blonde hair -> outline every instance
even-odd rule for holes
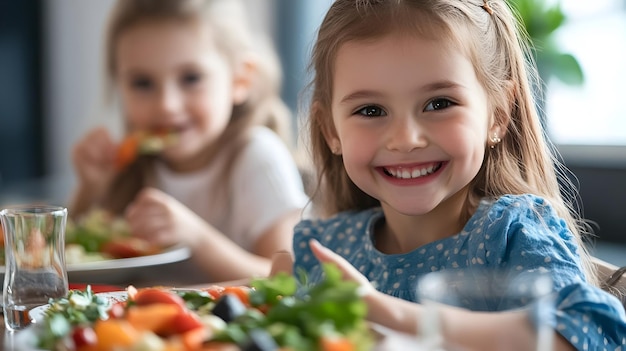
[[[229,162],[223,175],[224,180],[230,179],[229,174],[232,164],[248,139],[248,131],[254,126],[260,125],[268,127],[279,135],[289,148],[293,143],[291,132],[291,112],[280,96],[282,77],[282,69],[277,55],[270,44],[269,39],[252,32],[242,2],[234,0],[118,0],[113,9],[109,20],[105,43],[105,70],[109,92],[113,92],[117,65],[116,58],[116,45],[120,36],[136,25],[148,22],[153,23],[160,21],[199,25],[208,32],[215,45],[233,66],[242,60],[243,55],[253,55],[256,65],[256,76],[248,99],[241,104],[235,105],[228,125],[217,141],[219,153],[230,152]],[[114,193],[103,203],[115,212],[121,212],[150,177],[151,160],[142,159],[133,165],[117,179],[114,185]]]
[[[314,165],[316,169],[318,186],[312,197],[317,210],[327,216],[348,210],[360,210],[381,205],[379,201],[360,190],[348,177],[341,157],[333,154],[326,142],[324,135],[334,130],[330,109],[331,103],[335,60],[339,49],[346,42],[376,39],[395,32],[440,40],[464,51],[473,64],[478,78],[487,94],[495,124],[507,129],[501,143],[492,149],[487,147],[482,167],[470,185],[465,216],[469,218],[482,198],[496,198],[502,195],[531,193],[544,197],[567,223],[568,227],[579,242],[583,265],[589,281],[598,283],[581,235],[591,232],[577,212],[578,191],[567,176],[567,169],[559,162],[554,148],[546,136],[536,109],[532,88],[540,86],[527,37],[515,15],[503,0],[491,0],[487,9],[484,0],[335,0],[320,26],[310,68],[314,74],[310,84],[311,102],[309,109],[309,141]]]

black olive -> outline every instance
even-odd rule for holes
[[[248,339],[246,343],[242,345],[240,345],[241,351],[273,351],[278,350],[279,347],[271,335],[266,331],[262,329],[253,329],[248,332]]]
[[[239,299],[239,298],[231,294],[225,294],[218,300],[212,311],[214,315],[219,317],[223,320],[228,323],[232,321],[246,312],[246,307]]]

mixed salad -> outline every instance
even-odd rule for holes
[[[156,254],[162,252],[163,248],[142,239],[132,236],[127,223],[123,218],[116,217],[101,209],[94,209],[76,221],[69,219],[66,226],[66,245],[65,249],[66,259],[66,264],[75,264],[112,259],[137,257]],[[0,225],[0,263],[4,264],[4,237]]]
[[[51,300],[42,320],[35,324],[38,347],[46,350],[87,351],[137,350],[154,351],[239,350],[350,351],[370,350],[374,341],[365,319],[367,307],[360,297],[356,283],[343,281],[336,266],[325,265],[326,280],[317,285],[309,286],[289,275],[280,274],[271,278],[255,279],[250,286],[214,286],[199,290],[181,290],[159,287],[137,289],[128,286],[126,301],[111,301],[102,295],[94,294],[88,286],[85,290],[72,290],[67,297]]]
[[[127,223],[123,218],[117,217],[102,209],[93,209],[77,221],[68,220],[66,228],[66,264],[72,264],[111,259],[137,257],[155,254],[161,252],[162,248],[145,240],[132,236]]]

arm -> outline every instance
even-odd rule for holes
[[[535,350],[535,341],[536,337],[526,314],[517,312],[475,312],[447,306],[439,310],[439,318],[443,326],[443,337],[446,343],[453,345],[461,345],[462,349],[487,351],[510,350]],[[372,290],[364,297],[369,307],[368,320],[402,332],[413,334],[420,331],[419,316],[424,313],[424,309],[421,305],[396,298],[377,291]],[[553,334],[556,336],[553,351],[560,351],[575,350],[573,346],[556,333]]]
[[[295,210],[276,220],[261,237],[255,247],[256,252],[249,252],[231,240],[188,208],[170,196],[156,189],[146,188],[140,192],[134,202],[127,208],[126,217],[132,233],[163,246],[184,243],[191,249],[193,258],[210,276],[213,281],[226,281],[257,276],[267,276],[270,271],[272,253],[290,249],[293,226],[299,217],[299,211]]]
[[[267,276],[271,270],[273,255],[278,252],[291,253],[291,240],[294,226],[300,218],[300,210],[294,210],[277,219],[259,238],[252,252],[247,251],[220,233],[204,236],[205,242],[199,245],[204,251],[197,254],[197,261],[204,267],[215,267],[209,271],[212,278],[219,280],[234,279],[259,276]],[[228,270],[223,269],[228,266]]]
[[[496,312],[492,313],[476,312],[445,306],[439,310],[442,323],[444,340],[451,345],[461,345],[464,349],[475,350],[534,350],[534,343],[535,337],[532,326],[525,313],[515,312]],[[373,287],[358,271],[342,258],[333,252],[325,248],[316,241],[311,241],[311,249],[320,262],[330,262],[338,265],[347,279],[355,280],[364,287],[364,298],[368,305],[368,320],[393,329],[412,334],[419,333],[421,328],[420,321],[420,315],[424,313],[424,306],[396,298],[377,291]],[[555,340],[554,351],[574,350],[573,346],[558,336]],[[501,341],[495,336],[503,336]]]

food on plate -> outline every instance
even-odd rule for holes
[[[102,295],[95,294],[88,288],[84,291],[71,290],[66,298],[52,300],[42,319],[35,324],[38,347],[48,350],[84,351],[133,350],[203,351],[216,350],[236,350],[353,351],[370,350],[373,338],[365,319],[367,311],[356,283],[342,280],[339,268],[325,264],[326,279],[318,285],[308,286],[303,282],[283,273],[270,278],[253,279],[251,286],[215,286],[197,290],[180,290],[163,287],[140,288],[127,287],[127,301],[109,301]],[[299,282],[303,287],[296,293]]]
[[[114,259],[138,257],[157,254],[163,252],[163,248],[146,240],[132,236],[126,222],[123,218],[113,216],[108,212],[101,209],[93,209],[76,221],[68,219],[66,227],[66,245],[65,250],[66,264],[75,264]],[[4,240],[0,240],[0,262],[4,264]]]
[[[134,161],[140,155],[155,155],[163,151],[168,146],[174,143],[178,138],[177,133],[170,130],[163,129],[165,130],[145,131],[140,131],[132,133],[124,138],[118,147],[115,162],[117,170],[121,170],[125,168]]]
[[[114,216],[102,209],[93,209],[76,221],[68,220],[66,231],[66,264],[72,264],[111,259],[136,257],[156,254],[162,251],[161,247],[139,238],[133,237],[130,232],[127,222],[122,218]]]

